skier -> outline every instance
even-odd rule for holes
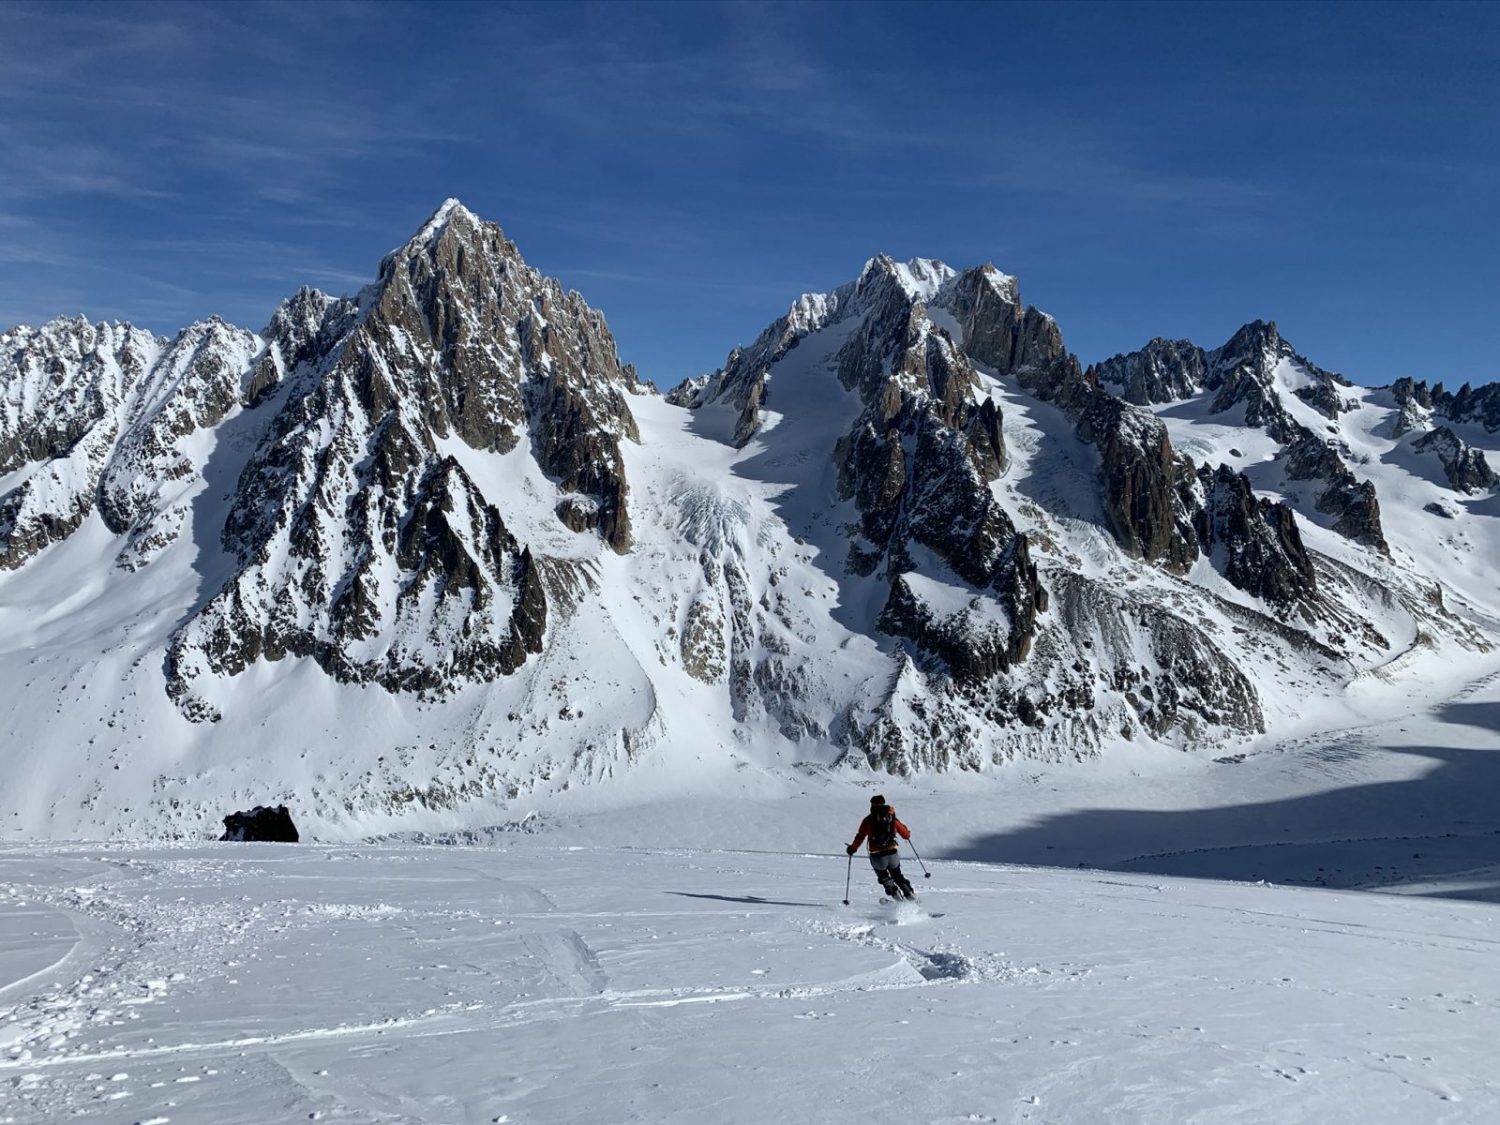
[[[870,862],[882,887],[891,899],[915,899],[914,889],[901,872],[897,834],[909,841],[911,832],[896,816],[894,810],[881,795],[872,796],[870,813],[861,821],[856,838],[845,850],[851,856],[856,853],[862,841],[869,839],[868,852]]]

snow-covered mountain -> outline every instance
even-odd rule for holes
[[[691,789],[739,768],[985,770],[1022,756],[1072,760],[1127,742],[1218,751],[1298,722],[1365,676],[1420,685],[1493,649],[1500,632],[1500,522],[1489,459],[1500,455],[1500,393],[1405,382],[1368,391],[1314,366],[1259,320],[1213,351],[1162,339],[1086,371],[1066,350],[1056,321],[1022,302],[1016,280],[994,270],[878,257],[836,292],[805,296],[718,370],[659,395],[621,360],[602,315],[526,265],[498,228],[449,200],[353,299],[299,291],[258,335],[211,319],[166,340],[127,326],[65,320],[0,336],[0,710],[7,728],[0,831],[11,834],[198,833],[234,806],[285,800],[315,834],[493,822],[518,795],[643,774]]]

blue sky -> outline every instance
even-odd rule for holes
[[[0,323],[35,323],[61,313],[128,319],[167,333],[212,312],[255,329],[300,284],[349,293],[450,194],[502,226],[532,264],[576,287],[607,316],[626,358],[661,385],[716,366],[804,291],[827,289],[853,277],[872,253],[937,257],[959,266],[988,261],[1019,277],[1024,297],[1058,317],[1068,345],[1088,363],[1163,334],[1217,346],[1246,320],[1269,317],[1309,359],[1370,384],[1409,374],[1456,383],[1500,378],[1500,5],[877,5],[602,5],[278,4],[0,5]]]

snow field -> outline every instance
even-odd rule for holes
[[[1223,760],[1130,746],[1087,769],[1021,763],[994,776],[917,780],[804,771],[801,778],[732,765],[678,782],[649,765],[606,787],[584,787],[536,800],[529,815],[454,837],[488,846],[317,843],[305,845],[0,845],[0,1121],[684,1122],[867,1121],[872,1103],[903,1120],[1094,1123],[1249,1122],[1483,1122],[1497,1098],[1492,1046],[1500,1027],[1495,918],[1500,905],[1500,840],[1491,815],[1500,782],[1500,680],[1491,674],[1450,698],[1333,732],[1274,742]],[[875,785],[898,807],[934,877],[906,858],[919,903],[882,906],[867,862],[841,853]]]
[[[9,848],[0,855],[8,931],[0,951],[0,1084],[6,1120],[509,1122],[768,1120],[866,1121],[872,1102],[903,1120],[1096,1122],[1101,1121],[1470,1122],[1496,1095],[1488,1047],[1500,1029],[1491,908],[1476,904],[979,864],[935,863],[918,908],[881,906],[862,857],[851,908],[840,906],[842,856],[576,847],[524,840],[496,848],[203,846],[183,849]],[[12,941],[18,925],[46,936],[26,955]]]

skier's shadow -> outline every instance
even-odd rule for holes
[[[800,902],[768,899],[758,896],[728,896],[716,894],[684,892],[666,892],[677,896],[755,905],[772,905],[796,907],[822,907],[828,905],[824,903]]]

